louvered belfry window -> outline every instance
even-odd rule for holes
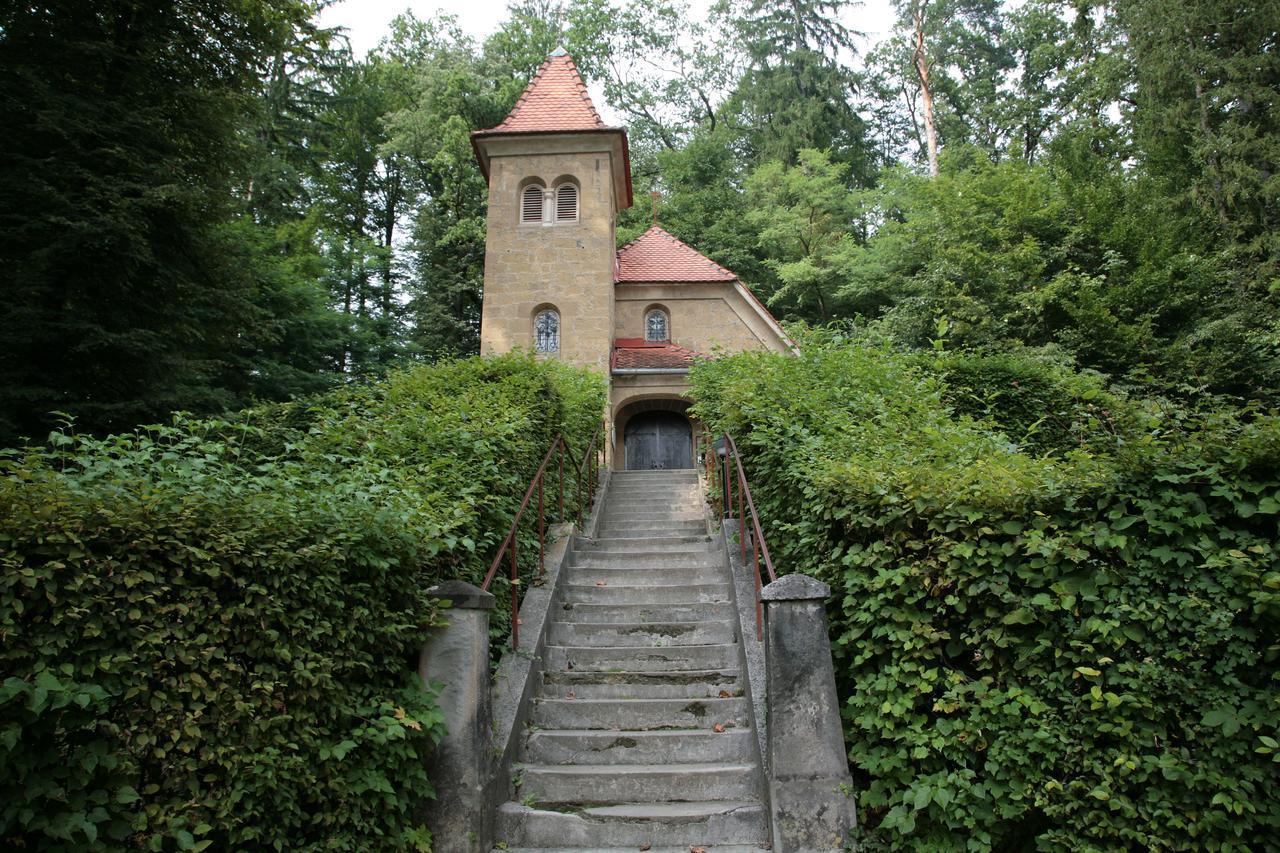
[[[564,183],[558,187],[556,195],[557,206],[556,211],[556,221],[573,221],[578,219],[578,188],[573,183]]]
[[[543,221],[543,186],[536,184],[532,184],[523,189],[521,201],[521,221],[527,223],[534,223]]]

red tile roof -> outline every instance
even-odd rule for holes
[[[508,116],[500,124],[483,133],[569,132],[607,129],[588,95],[587,89],[571,57],[562,50],[557,50],[543,64],[532,79]]]
[[[639,237],[622,247],[617,254],[616,282],[706,282],[737,281],[736,275],[698,252],[660,227],[655,225]]]
[[[707,356],[668,341],[658,342],[651,342],[641,338],[617,338],[615,342],[611,360],[611,369],[688,369],[695,359]]]

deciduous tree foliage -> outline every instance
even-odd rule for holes
[[[315,7],[301,0],[260,2],[105,0],[89,3],[7,4],[0,13],[0,116],[5,129],[0,147],[0,259],[7,288],[0,304],[0,436],[44,434],[50,410],[72,411],[88,428],[107,429],[163,416],[174,407],[220,408],[242,402],[226,379],[252,383],[242,356],[254,351],[288,362],[271,330],[273,311],[290,298],[274,290],[274,274],[257,263],[251,247],[224,226],[231,216],[228,187],[235,162],[241,107],[282,31],[308,19]]]
[[[563,433],[579,449],[598,428],[604,395],[600,377],[526,355],[416,367],[373,385],[344,389],[304,401],[243,411],[226,420],[179,419],[170,425],[101,439],[55,433],[48,446],[0,454],[0,831],[6,850],[429,850],[419,809],[432,788],[455,780],[426,778],[423,755],[443,733],[442,715],[415,675],[421,643],[443,614],[427,589],[444,578],[479,581],[553,435]],[[571,484],[565,494],[572,514],[577,496]]]
[[[738,442],[776,566],[818,577],[833,587],[829,610],[836,670],[859,805],[861,850],[1069,849],[1276,850],[1280,809],[1271,793],[1280,782],[1279,635],[1280,425],[1276,418],[1220,412],[1197,415],[1159,401],[1132,399],[1109,392],[1098,375],[1075,373],[1033,354],[978,356],[939,351],[913,357],[863,340],[834,342],[803,339],[799,358],[752,352],[694,367],[695,412],[715,430],[729,430]]]

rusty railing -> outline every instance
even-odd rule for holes
[[[719,513],[720,519],[733,514],[738,520],[738,541],[743,564],[747,560],[748,518],[750,522],[750,535],[754,573],[757,638],[763,639],[763,607],[760,595],[763,585],[761,569],[761,558],[770,583],[777,578],[737,447],[732,437],[725,432],[719,442],[714,442],[707,436],[704,453],[704,459],[708,485],[718,482],[720,493]],[[715,447],[723,441],[723,448]]]
[[[536,577],[540,579],[545,573],[545,534],[546,524],[545,497],[547,474],[553,456],[557,458],[558,516],[561,523],[565,522],[565,462],[567,457],[572,467],[575,460],[571,448],[562,434],[558,434],[552,441],[526,491],[505,538],[501,542],[480,588],[488,592],[505,555],[509,563],[511,649],[519,649],[519,613],[521,580],[519,574],[518,546],[520,523],[536,491],[537,499],[538,564]],[[577,521],[580,529],[586,512],[593,500],[598,480],[604,423],[595,431],[581,461],[576,466],[577,492]]]

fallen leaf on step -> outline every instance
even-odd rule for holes
[[[651,849],[652,845],[647,842],[639,847],[639,851],[647,851]]]
[[[702,847],[697,847],[691,846],[689,849],[689,853],[706,853],[706,848]]]
[[[721,690],[718,694],[720,698],[724,699],[731,698],[731,694],[725,690]]]
[[[717,733],[722,733],[725,731],[725,727],[723,723],[718,723],[713,726],[713,730]]]
[[[576,699],[576,694],[573,692],[568,692],[565,698],[568,699],[573,700],[571,699]]]
[[[602,587],[606,586],[606,582],[604,581],[598,581],[594,584],[598,587]]]

